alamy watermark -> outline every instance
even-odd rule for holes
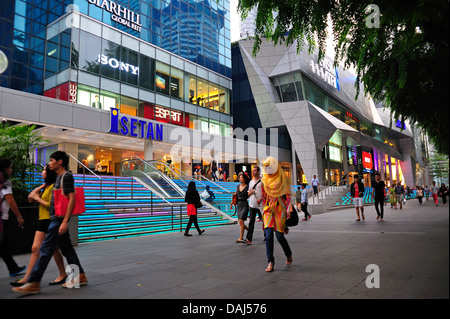
[[[370,289],[375,288],[380,288],[380,269],[378,265],[374,264],[368,264],[366,268],[366,273],[370,273],[370,274],[366,279],[365,284],[366,282],[366,287]]]
[[[380,26],[380,11],[378,5],[374,4],[370,4],[365,8],[365,12],[370,14],[365,18],[366,27],[369,28],[379,28]]]
[[[69,288],[80,288],[80,284],[79,277],[80,273],[79,272],[79,268],[77,265],[73,264],[69,264],[66,268],[66,272],[68,275],[66,279],[66,287]]]

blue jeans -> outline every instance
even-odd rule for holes
[[[47,234],[41,246],[38,259],[33,269],[28,282],[40,282],[47,267],[57,247],[58,247],[65,258],[66,258],[69,265],[73,264],[78,266],[79,272],[80,274],[84,272],[83,268],[82,268],[75,250],[72,245],[68,231],[60,237],[58,232],[63,219],[56,218],[51,220]]]
[[[274,258],[273,254],[274,246],[274,232],[275,232],[277,239],[281,246],[283,250],[286,257],[288,257],[292,256],[292,253],[288,243],[284,235],[284,233],[276,231],[272,228],[266,228],[264,229],[266,241],[266,253],[268,260],[268,262],[270,262],[274,263]]]

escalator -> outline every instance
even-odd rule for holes
[[[205,178],[200,181],[185,173],[173,166],[159,160],[144,160],[136,156],[124,159],[121,164],[121,169],[123,176],[132,177],[142,185],[151,191],[157,196],[170,204],[170,200],[175,199],[185,199],[185,190],[191,181],[195,182],[199,191],[209,185],[215,189],[217,193],[220,193],[229,198],[226,202],[230,203],[232,194],[228,190],[216,183]],[[219,207],[201,199],[202,204],[223,217],[230,220],[235,221],[234,219],[224,212]]]
[[[163,199],[180,199],[185,197],[185,193],[177,184],[173,182],[169,176],[162,171],[152,162],[143,160],[138,157],[133,157],[124,159],[121,164],[121,169],[123,176],[132,177],[140,183],[145,186],[159,197]]]

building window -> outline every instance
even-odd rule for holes
[[[156,61],[155,83],[155,91],[166,95],[169,95],[170,91],[170,67],[167,65],[158,61]]]
[[[138,101],[127,97],[123,97],[122,95],[121,99],[120,108],[120,113],[127,114],[133,116],[137,116],[138,105]]]

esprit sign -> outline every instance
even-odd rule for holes
[[[329,60],[325,58],[323,58],[319,63],[315,63],[313,59],[310,60],[310,66],[313,73],[318,75],[323,81],[337,89],[340,92],[339,79],[336,67],[333,67],[333,63]]]
[[[182,113],[180,112],[175,111],[156,106],[155,109],[155,117],[156,119],[160,119],[164,121],[168,121],[170,117],[171,118],[173,124],[177,124],[181,125],[182,123]]]
[[[139,32],[141,31],[142,24],[140,22],[140,15],[115,2],[111,0],[86,0],[90,3],[98,7],[111,13],[111,20],[121,24]]]
[[[137,75],[139,71],[139,67],[126,63],[125,63],[114,58],[110,58],[103,54],[99,54],[96,61],[104,65],[108,65],[112,68],[131,73],[134,75]]]
[[[125,136],[137,137],[145,139],[163,141],[163,124],[156,124],[142,119],[138,119],[130,117],[124,114],[120,114],[118,108],[110,108],[110,128],[109,133],[113,133],[118,134]]]

